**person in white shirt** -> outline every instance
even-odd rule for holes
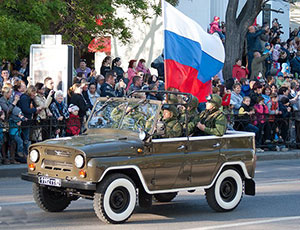
[[[89,87],[88,94],[91,104],[94,106],[95,103],[100,96],[96,91],[97,87],[96,88],[96,84],[90,84]]]

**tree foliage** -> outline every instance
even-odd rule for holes
[[[30,45],[40,41],[40,36],[49,26],[51,21],[57,20],[56,12],[60,12],[63,5],[58,0],[48,1],[41,1],[29,0],[25,1],[9,0],[1,1],[0,8],[0,26],[1,30],[0,35],[0,58],[3,58],[12,60],[20,54],[23,55],[28,54]]]
[[[145,20],[154,15],[149,15],[148,10],[151,6],[158,14],[160,9],[159,4],[155,4],[155,0],[62,0],[7,0],[1,1],[0,8],[0,26],[1,30],[0,37],[0,58],[11,59],[9,60],[28,55],[30,44],[40,43],[40,34],[62,34],[64,43],[72,44],[76,48],[82,50],[86,49],[93,36],[98,36],[111,35],[117,37],[124,43],[128,42],[131,37],[131,29],[126,26],[126,19],[119,16],[118,12],[121,7],[125,9],[136,18],[140,18]],[[96,18],[101,18],[103,24],[100,27],[95,21]],[[177,4],[179,0],[167,0],[172,4]]]

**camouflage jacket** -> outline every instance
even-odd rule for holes
[[[192,110],[187,112],[188,135],[191,135],[194,131],[196,126],[199,121],[199,114],[196,109],[194,109]],[[186,124],[185,117],[186,115],[184,111],[183,111],[180,116],[180,122],[182,125],[184,130],[186,130]]]
[[[210,135],[223,136],[226,131],[226,129],[227,123],[226,118],[223,112],[219,110],[212,111],[212,112],[206,110],[202,112],[199,117],[199,121],[207,127],[204,130],[204,135]],[[196,133],[199,135],[203,134],[202,130],[201,132],[197,127],[197,129]]]
[[[171,118],[164,120],[165,126],[165,134],[162,136],[166,138],[180,137],[182,134],[182,127],[179,121],[175,118]]]

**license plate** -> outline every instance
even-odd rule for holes
[[[61,187],[61,179],[52,178],[43,176],[39,176],[38,179],[38,183],[40,184],[52,186],[59,187]]]

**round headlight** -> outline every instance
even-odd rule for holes
[[[30,160],[35,163],[39,160],[39,152],[37,150],[33,149],[34,150],[30,151],[29,156]]]
[[[75,166],[78,168],[82,168],[84,164],[84,157],[81,155],[77,155],[75,158]]]
[[[139,138],[142,142],[143,141],[146,139],[146,132],[142,131],[139,133]]]

